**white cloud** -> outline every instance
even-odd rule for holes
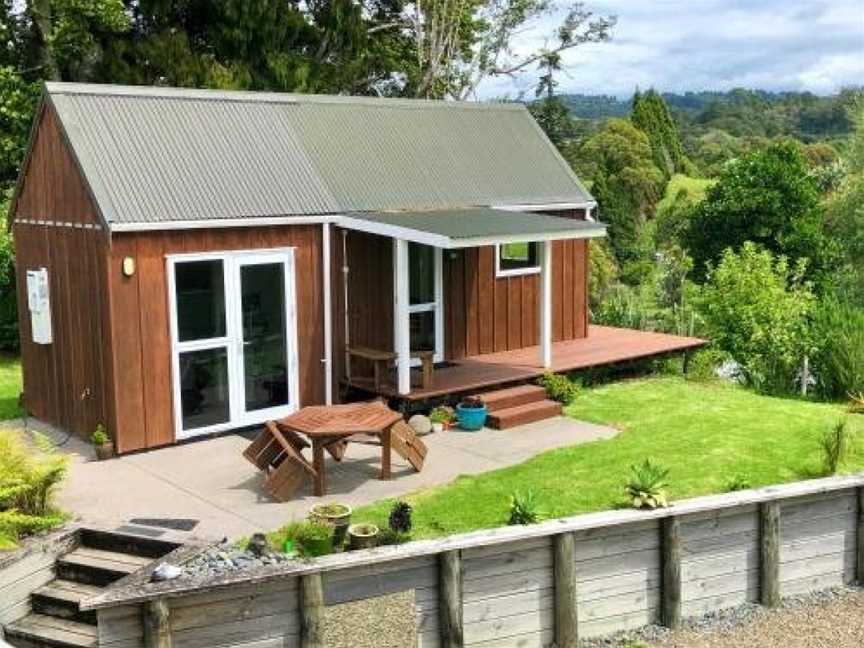
[[[565,72],[560,78],[559,92],[629,96],[635,87],[654,87],[662,91],[717,90],[745,87],[773,90],[805,90],[821,94],[835,92],[844,86],[864,84],[864,0],[654,0],[646,3],[632,0],[587,0],[588,8],[599,14],[617,14],[619,19],[612,42],[582,46],[564,54]],[[484,97],[532,93],[537,77],[536,70],[529,70],[518,77],[489,79],[481,85],[480,94]],[[552,33],[558,20],[550,19],[521,35],[513,47],[517,54],[533,51]]]

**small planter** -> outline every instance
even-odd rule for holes
[[[432,429],[433,433],[438,433],[443,431],[445,426],[445,423],[441,422],[433,422],[432,425]]]
[[[339,551],[344,543],[348,527],[349,527],[352,513],[352,508],[348,505],[336,503],[329,504],[316,504],[311,508],[309,517],[314,520],[333,526],[332,546]]]
[[[114,454],[114,447],[113,442],[109,441],[108,442],[94,445],[94,449],[98,460],[101,461],[113,458]]]
[[[376,525],[370,524],[355,524],[348,527],[349,544],[349,548],[353,550],[374,548],[378,544],[379,529]]]
[[[486,405],[478,400],[473,401],[457,404],[456,411],[457,419],[460,427],[465,430],[473,431],[480,430],[484,426],[488,411]]]

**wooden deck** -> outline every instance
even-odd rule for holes
[[[421,388],[418,370],[412,371],[412,392],[407,395],[397,395],[392,379],[378,391],[385,397],[414,401],[439,397],[450,394],[458,394],[530,380],[541,375],[546,371],[539,363],[539,346],[522,349],[467,357],[453,362],[451,366],[435,369],[431,385],[427,388]],[[553,343],[551,371],[564,372],[612,365],[696,349],[705,345],[706,341],[695,338],[592,325],[587,338]],[[353,386],[371,391],[371,382],[354,379]]]

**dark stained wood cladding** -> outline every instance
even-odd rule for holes
[[[535,346],[539,343],[539,275],[496,278],[494,246],[487,247],[445,251],[444,277],[446,358],[450,359]],[[553,242],[552,329],[553,341],[576,339],[587,336],[587,245],[584,240]]]
[[[14,217],[13,232],[16,250],[17,291],[25,399],[27,408],[34,416],[85,437],[89,436],[100,422],[110,426],[112,415],[110,408],[109,343],[107,328],[107,294],[105,266],[107,243],[106,233],[98,227],[100,219],[61,132],[53,109],[47,106],[41,114]],[[50,345],[33,344],[27,302],[26,271],[42,267],[48,269],[53,340]],[[22,223],[21,219],[64,223],[63,227]]]
[[[18,198],[16,209],[16,218],[58,221],[64,223],[99,223],[100,219],[91,199],[86,185],[81,178],[77,165],[63,137],[56,113],[50,105],[45,105],[36,132],[23,186]]]
[[[118,444],[121,452],[168,444],[174,441],[169,313],[165,256],[171,254],[294,247],[295,256],[300,406],[323,403],[323,323],[321,225],[300,225],[295,226],[241,228],[114,234],[108,272],[111,292],[111,328],[114,347],[113,366],[117,380],[115,400],[116,411],[122,412],[122,428]],[[131,277],[124,277],[121,271],[122,260],[126,255],[136,259],[137,272]]]

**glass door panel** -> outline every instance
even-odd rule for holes
[[[185,342],[226,337],[224,264],[222,260],[202,260],[177,263],[175,267],[175,287],[176,293],[178,341]]]
[[[182,429],[187,430],[212,426],[230,422],[230,397],[227,347],[181,352],[179,357]]]
[[[279,262],[240,265],[240,276],[242,319],[242,344],[244,387],[244,410],[248,412],[287,405],[289,401],[289,386],[286,319],[285,263]]]

